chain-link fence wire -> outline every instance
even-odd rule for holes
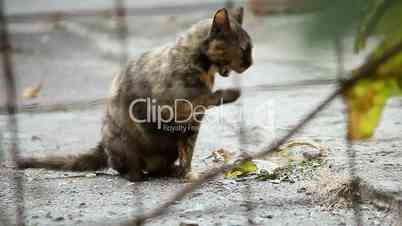
[[[360,189],[356,173],[356,162],[355,160],[356,156],[356,152],[353,148],[353,144],[349,141],[347,143],[347,147],[346,151],[347,151],[349,176],[351,181],[352,201],[352,206],[354,213],[354,221],[357,226],[363,226],[362,219],[360,208],[360,199],[359,195],[360,193]],[[344,50],[343,41],[340,36],[336,36],[334,42],[335,53],[336,61],[337,65],[336,70],[338,82],[341,84],[345,78],[344,77],[345,73]],[[345,121],[348,119],[345,115]]]
[[[120,58],[119,60],[120,64],[120,68],[124,68],[127,63],[129,57],[128,54],[128,38],[129,34],[127,20],[127,9],[125,6],[125,0],[114,0],[117,20],[117,31],[121,49],[120,52]],[[135,197],[135,201],[137,210],[135,211],[138,215],[142,214],[143,210],[143,204],[142,206],[143,201],[141,195],[136,195]],[[139,222],[134,226],[140,226],[144,225],[144,222]],[[133,191],[137,194],[140,194],[141,192],[142,191]],[[138,190],[139,188],[134,189]]]
[[[6,107],[8,115],[7,130],[10,135],[10,144],[8,148],[9,154],[14,166],[19,153],[18,144],[18,124],[16,114],[16,97],[17,99],[16,90],[16,84],[13,67],[11,47],[11,42],[9,38],[7,18],[5,16],[5,5],[3,0],[0,0],[0,39],[2,63],[3,68],[2,73],[5,85],[5,94],[7,98]],[[23,173],[16,171],[12,177],[12,185],[14,193],[16,214],[15,213],[16,219],[15,221],[17,226],[24,226],[24,202]],[[3,222],[9,223],[7,219]]]
[[[143,16],[176,14],[198,10],[213,10],[222,6],[222,4],[206,3],[169,7],[157,7],[150,9],[140,9],[126,8],[123,0],[115,0],[115,8],[103,10],[89,10],[25,14],[5,16],[4,9],[4,0],[0,0],[1,46],[1,51],[4,80],[6,84],[7,105],[0,108],[0,113],[8,113],[8,123],[7,132],[11,134],[10,145],[7,149],[13,162],[18,156],[18,132],[17,119],[15,113],[19,111],[37,112],[80,109],[103,104],[106,99],[100,99],[84,102],[61,103],[52,105],[34,105],[17,107],[15,81],[11,53],[11,46],[7,26],[8,21],[18,22],[36,20],[45,20],[56,21],[75,17],[104,16],[116,17],[118,21],[118,30],[121,47],[120,65],[124,66],[128,58],[128,39],[127,15]],[[388,58],[393,56],[402,49],[402,43],[386,53],[383,58],[365,64],[361,69],[359,74],[348,80],[343,80],[335,90],[309,113],[291,130],[285,135],[255,153],[243,155],[236,163],[241,163],[251,159],[261,157],[276,150],[311,121],[347,88],[366,76]],[[136,201],[139,214],[121,225],[142,225],[147,220],[165,214],[170,206],[180,200],[186,195],[200,187],[209,180],[234,167],[234,164],[229,164],[207,171],[199,180],[187,185],[183,189],[172,195],[172,197],[154,209],[144,212],[140,197]],[[23,173],[15,171],[13,181],[15,187],[16,225],[24,225]],[[355,212],[355,225],[362,225],[361,213],[359,205],[360,201],[358,196],[359,184],[355,183],[353,192],[356,196],[352,199]],[[282,86],[260,87],[262,89],[288,88],[294,86],[335,83],[335,80],[325,80],[319,81],[313,80],[292,84],[283,84]],[[350,144],[348,148],[349,172],[354,182],[356,177],[355,160],[355,152]],[[248,184],[247,184],[243,193],[244,202],[249,203],[252,193]],[[346,76],[341,76],[344,72],[339,67],[343,67],[342,50],[338,54],[338,64],[339,77],[346,78]],[[244,125],[240,124],[239,141],[241,148],[244,141]],[[248,224],[252,224],[253,220],[250,206],[248,206],[246,216]],[[12,221],[0,215],[1,222],[7,225]],[[239,80],[236,86],[241,86]],[[229,6],[234,3],[228,2]],[[0,150],[7,151],[2,148]]]
[[[246,208],[244,212],[245,216],[246,225],[251,225],[255,223],[254,215],[253,214],[252,197],[252,193],[250,184],[247,180],[246,182],[245,180],[244,187],[241,193],[243,201],[244,202],[240,204],[244,204]],[[243,114],[240,114],[240,123],[238,133],[238,137],[239,149],[242,155],[248,155],[245,145],[247,142],[245,135],[246,130],[245,129],[245,122],[243,118]],[[225,4],[225,8],[231,11],[235,9],[235,3],[232,1],[228,0]],[[236,77],[235,82],[235,87],[237,87],[240,91],[241,87],[241,81],[239,77]],[[242,101],[240,99],[238,107],[240,109],[239,113],[240,112],[242,111],[244,106]]]

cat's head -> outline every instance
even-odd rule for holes
[[[206,55],[211,62],[219,67],[219,74],[225,77],[229,75],[230,71],[233,70],[240,74],[252,65],[252,44],[249,34],[242,28],[243,18],[243,8],[241,7],[230,12],[224,8],[217,11],[216,12],[213,19],[211,29],[208,36],[206,44]]]

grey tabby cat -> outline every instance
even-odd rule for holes
[[[211,107],[234,102],[240,97],[240,91],[236,89],[228,89],[213,91],[214,77],[217,73],[224,77],[228,76],[231,70],[241,73],[252,65],[252,44],[248,33],[242,28],[243,16],[243,9],[239,8],[230,14],[227,9],[219,9],[212,19],[206,19],[194,25],[174,43],[142,54],[139,58],[128,63],[127,67],[113,80],[110,97],[107,104],[107,109],[102,131],[102,139],[96,147],[77,155],[34,157],[20,157],[17,163],[20,168],[43,168],[78,171],[95,170],[108,167],[112,167],[130,181],[139,181],[148,176],[173,176],[194,179],[191,169],[191,165],[194,147],[202,118],[206,109]],[[179,165],[174,164],[178,159]]]

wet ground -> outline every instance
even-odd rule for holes
[[[338,190],[330,190],[328,184],[340,188],[349,174],[348,150],[356,151],[355,169],[360,181],[363,202],[360,209],[364,225],[401,225],[396,203],[401,193],[402,163],[401,144],[402,120],[400,116],[401,100],[396,99],[389,102],[380,127],[373,139],[348,147],[345,141],[345,108],[340,99],[335,102],[297,135],[296,139],[311,140],[326,147],[327,155],[321,165],[309,174],[296,177],[294,183],[286,182],[258,181],[253,178],[237,180],[220,177],[206,183],[202,187],[174,205],[165,216],[150,221],[147,225],[178,225],[182,222],[192,222],[202,225],[247,225],[249,216],[253,225],[354,225],[354,211],[342,197],[328,198]],[[327,80],[336,79],[336,62],[332,46],[322,46],[313,49],[305,47],[303,39],[303,25],[309,21],[308,15],[275,16],[256,18],[248,14],[245,26],[253,38],[255,45],[255,65],[243,75],[233,75],[230,79],[218,77],[216,88],[234,87],[238,78],[244,93],[238,103],[209,111],[198,141],[194,158],[194,170],[201,173],[214,165],[206,158],[216,149],[223,148],[236,152],[240,150],[238,135],[239,125],[238,109],[242,108],[245,142],[241,148],[253,152],[287,132],[311,109],[330,93],[335,86]],[[52,103],[87,100],[106,97],[111,80],[120,67],[118,63],[120,48],[117,35],[113,31],[116,23],[104,18],[66,20],[56,24],[41,22],[11,24],[12,38],[14,46],[14,61],[18,84],[19,104]],[[27,225],[94,225],[114,223],[123,221],[141,210],[156,207],[185,185],[183,181],[175,179],[156,179],[144,182],[131,183],[117,176],[69,173],[43,170],[26,170],[24,180],[24,202]],[[94,145],[99,139],[104,106],[66,112],[34,113],[18,113],[18,129],[19,144],[22,154],[78,152]],[[130,34],[128,48],[130,55],[134,57],[145,50],[173,40],[176,35],[198,20],[209,16],[212,12],[202,11],[177,16],[129,17],[128,21]],[[14,188],[11,182],[13,171],[5,168],[0,170],[0,213],[14,221]],[[21,95],[26,87],[37,85],[42,81],[43,86],[38,98],[24,99]],[[0,115],[3,148],[7,149],[11,137],[6,131],[6,115]],[[345,59],[347,69],[361,62],[364,57],[347,54]],[[315,85],[304,85],[308,80],[323,80]],[[5,97],[1,94],[0,103],[4,103]],[[0,225],[10,225],[3,220]]]

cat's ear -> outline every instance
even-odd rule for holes
[[[241,25],[243,24],[243,20],[244,8],[242,7],[237,7],[237,8],[233,10],[232,14],[233,18],[237,20],[237,22]]]
[[[214,16],[213,21],[211,32],[212,35],[222,34],[229,33],[231,30],[229,16],[228,11],[224,8],[222,8],[217,11]]]

